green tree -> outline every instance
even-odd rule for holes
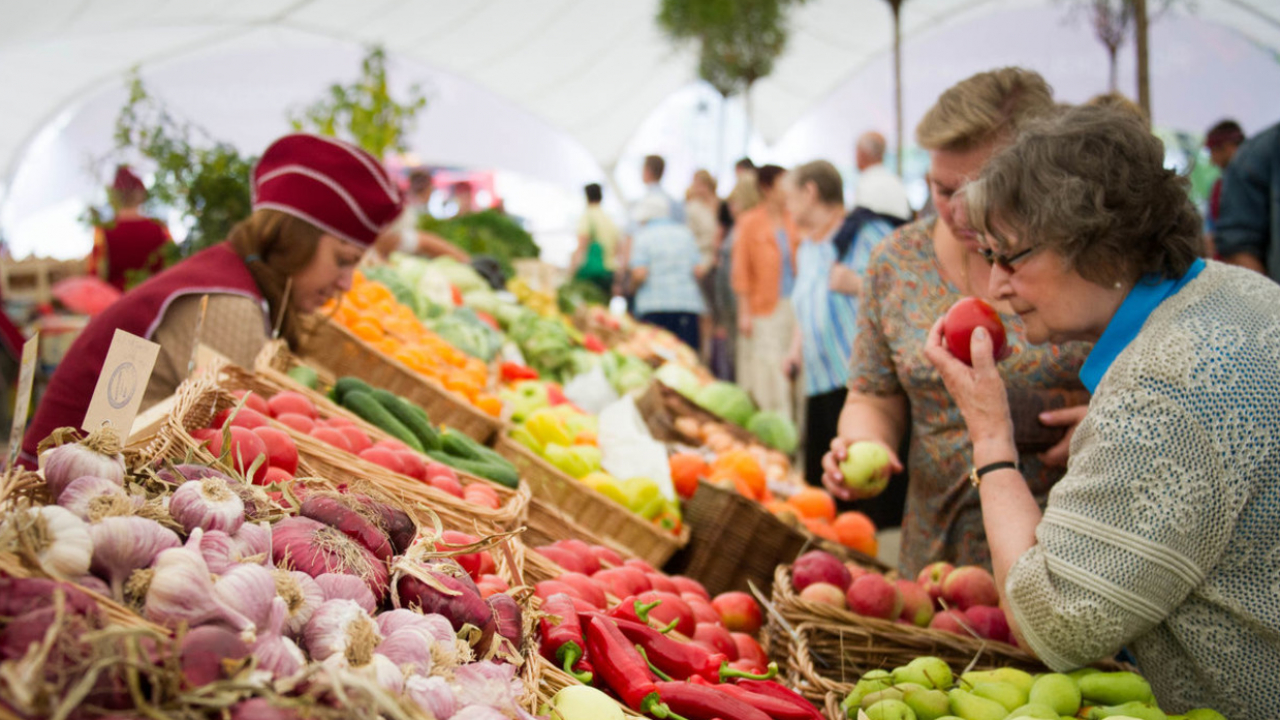
[[[331,84],[326,95],[300,111],[290,113],[290,121],[295,130],[310,130],[324,135],[343,137],[354,142],[377,158],[382,159],[388,150],[403,152],[407,150],[406,141],[414,126],[418,114],[428,103],[417,84],[410,87],[408,101],[402,104],[392,97],[388,88],[385,51],[379,45],[369,48],[361,64],[361,76],[351,85]]]

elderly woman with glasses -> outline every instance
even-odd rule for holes
[[[1208,705],[1235,719],[1275,717],[1280,701],[1280,358],[1280,287],[1256,273],[1201,259],[1200,222],[1181,177],[1163,167],[1164,147],[1137,118],[1110,109],[1081,107],[1027,128],[1016,143],[995,157],[965,193],[968,213],[993,260],[988,293],[1014,307],[1032,343],[1095,342],[1080,374],[1094,397],[1073,438],[1067,474],[1052,490],[1043,514],[1019,470],[1008,397],[986,333],[973,334],[971,368],[945,350],[940,322],[931,332],[927,352],[963,415],[973,444],[974,472],[1001,599],[1021,640],[1053,669],[1064,670],[1109,657],[1125,646],[1134,654],[1162,709],[1173,713]]]

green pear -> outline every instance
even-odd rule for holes
[[[913,710],[918,720],[936,720],[950,713],[949,698],[945,692],[939,689],[911,688],[904,692],[903,702]]]
[[[918,720],[914,712],[903,701],[890,699],[878,702],[866,709],[866,714],[869,720]]]
[[[1029,693],[1029,702],[1033,704],[1042,704],[1053,708],[1058,715],[1073,715],[1077,713],[1081,704],[1081,695],[1077,682],[1068,675],[1053,673],[1037,676]]]
[[[1212,709],[1206,708],[1192,709],[1185,714],[1186,720],[1227,720],[1223,715]]]
[[[886,689],[868,694],[861,700],[860,707],[865,711],[872,705],[885,700],[897,700],[901,701],[905,695],[905,691],[897,687],[891,687]]]
[[[959,689],[953,689],[948,694],[952,712],[965,720],[1003,720],[1008,714],[1008,709],[999,703],[973,694],[967,691]]]
[[[1084,667],[1067,673],[1067,675],[1078,682],[1083,677],[1090,675],[1097,674],[1101,672],[1099,669],[1091,667]]]
[[[905,666],[897,668],[893,672],[894,683],[910,682],[917,683],[927,688],[932,688],[945,691],[950,689],[954,680],[952,671],[946,662],[936,657],[927,656],[914,659]]]
[[[995,683],[1000,682],[1009,683],[1020,689],[1028,695],[1034,683],[1034,678],[1027,672],[1012,667],[1005,667],[994,670],[984,671],[974,671],[963,674],[960,679],[961,683],[970,688],[979,683]]]
[[[1132,672],[1106,672],[1087,675],[1077,680],[1083,702],[1094,705],[1105,706],[1115,706],[1133,701],[1142,702],[1152,702],[1153,696],[1149,683],[1141,676]]]
[[[1136,701],[1132,701],[1121,704],[1108,706],[1098,706],[1090,708],[1085,716],[1086,720],[1104,720],[1108,718],[1128,717],[1137,720],[1167,720],[1167,715],[1153,705]]]
[[[860,707],[863,698],[869,694],[887,689],[893,685],[893,679],[890,673],[884,670],[873,670],[866,673],[855,685],[853,689],[841,704],[841,708],[848,714],[852,712],[852,715],[856,717],[855,709]]]
[[[1028,703],[1028,694],[1013,684],[1006,682],[982,682],[973,686],[970,691],[975,695],[996,701],[1005,707],[1008,712]]]
[[[1046,720],[1058,720],[1060,714],[1051,707],[1046,705],[1035,703],[1029,703],[1013,710],[1007,717],[1011,719],[1016,718],[1034,718]]]

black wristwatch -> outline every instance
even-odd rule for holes
[[[1020,471],[1020,465],[1015,461],[1000,461],[991,463],[980,468],[973,468],[968,476],[973,487],[979,487],[983,476],[990,472],[1003,469],[1011,469]]]

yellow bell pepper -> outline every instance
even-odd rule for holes
[[[594,469],[588,463],[586,459],[570,448],[554,443],[549,443],[545,446],[544,453],[545,459],[559,469],[574,478],[581,478],[587,475]]]
[[[621,489],[628,499],[627,506],[632,512],[640,513],[649,504],[655,499],[662,500],[661,492],[656,482],[649,478],[639,477],[633,477],[620,482]]]
[[[625,507],[628,502],[628,498],[614,478],[606,473],[598,472],[589,474],[581,480],[589,487]]]
[[[533,412],[526,418],[524,425],[534,437],[545,446],[553,444],[563,446],[572,445],[572,435],[568,432],[562,419],[554,412],[547,407]]]

